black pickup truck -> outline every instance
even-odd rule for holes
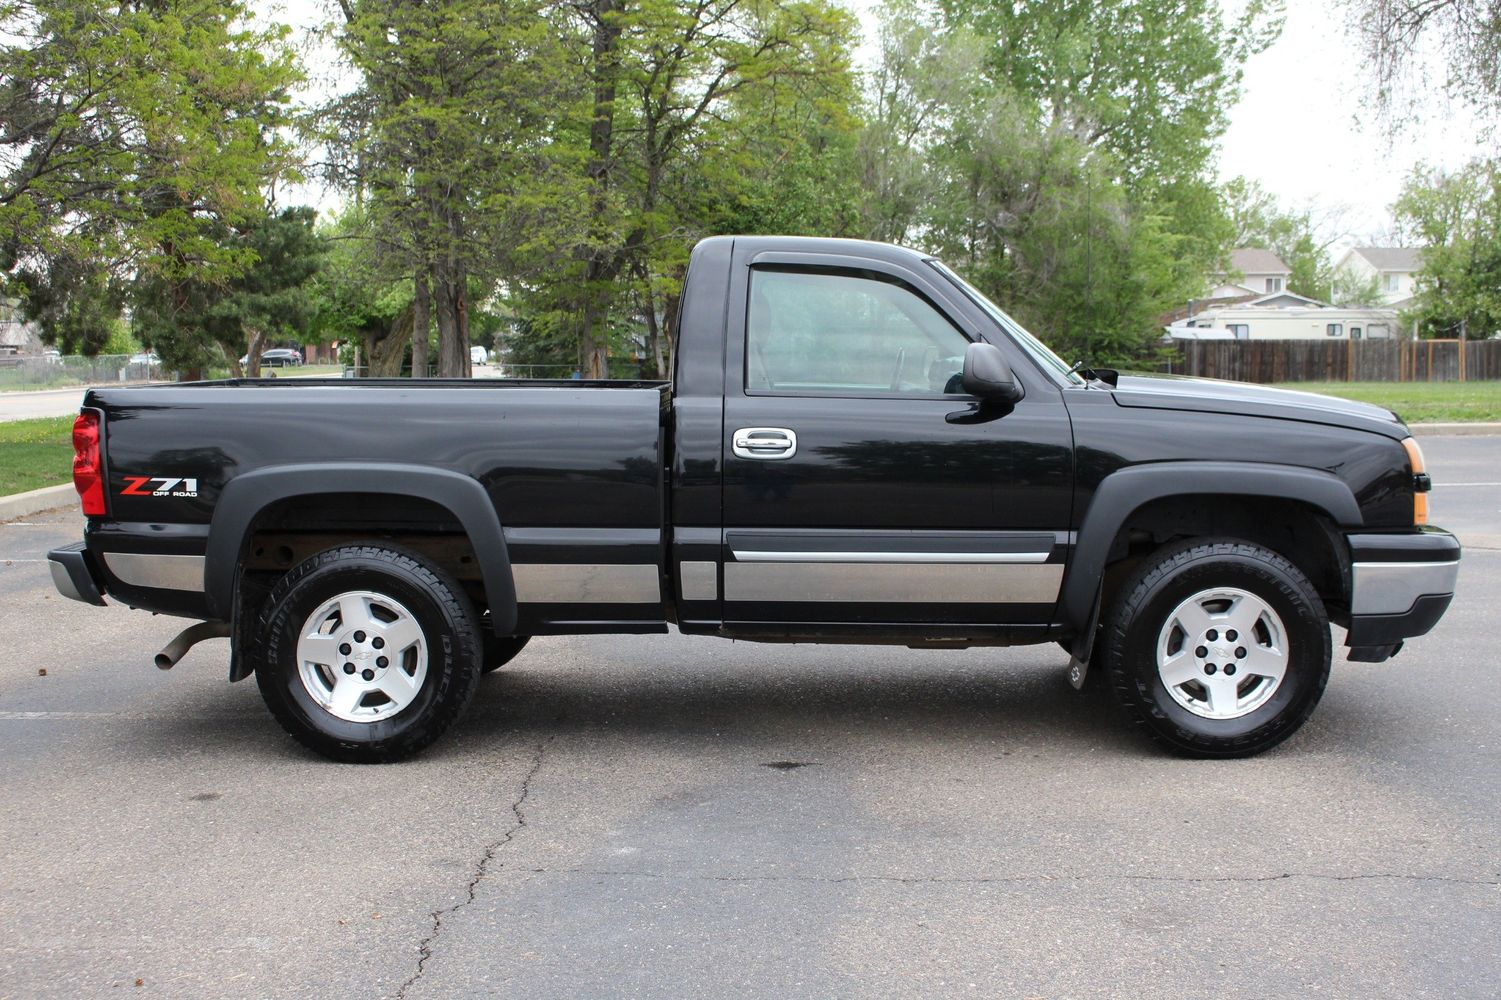
[[[75,428],[75,479],[87,518],[83,542],[50,553],[56,587],[68,597],[200,619],[156,658],[166,668],[205,635],[231,637],[230,681],[254,675],[272,713],[303,744],[337,760],[393,761],[436,740],[469,701],[481,674],[510,660],[535,634],[684,632],[766,642],[877,643],[936,648],[1059,642],[1077,686],[1093,668],[1145,732],[1178,753],[1222,757],[1251,755],[1285,740],[1312,712],[1330,675],[1331,621],[1344,628],[1350,659],[1378,663],[1433,627],[1451,601],[1461,551],[1453,535],[1426,525],[1429,483],[1421,452],[1401,421],[1383,409],[1311,395],[1219,382],[1074,370],[936,259],[903,248],[846,240],[718,236],[694,249],[683,295],[674,382],[238,380],[90,391]]]

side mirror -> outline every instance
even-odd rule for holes
[[[983,342],[973,342],[967,347],[962,370],[962,386],[965,392],[984,401],[1013,405],[1021,399],[1023,394],[1021,386],[1016,382],[1002,351],[994,345]]]

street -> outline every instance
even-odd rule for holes
[[[118,995],[185,997],[1159,997],[1495,997],[1501,990],[1501,717],[1494,631],[1501,587],[1501,437],[1424,438],[1434,482],[1433,520],[1467,539],[1457,599],[1440,626],[1384,665],[1346,663],[1338,644],[1332,681],[1310,724],[1282,747],[1250,761],[1190,761],[1163,755],[1128,729],[1100,683],[1074,693],[1057,646],[953,651],[745,644],[675,635],[536,639],[513,664],[485,679],[465,718],[436,748],[409,764],[367,767],[331,764],[302,750],[271,721],[252,682],[226,685],[227,641],[206,642],[168,673],[150,659],[186,622],[69,601],[53,592],[44,552],[79,537],[82,517],[70,509],[0,526],[0,605],[13,647],[0,670],[0,999]]]
[[[76,415],[81,404],[86,390],[78,387],[60,390],[19,391],[0,393],[0,422],[70,415]]]

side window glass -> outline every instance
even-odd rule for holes
[[[900,394],[906,396],[963,395],[959,382],[968,341],[945,317],[910,289],[885,281],[852,275],[756,269],[752,273],[747,321],[746,389],[763,392]]]

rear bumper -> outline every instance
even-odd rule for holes
[[[49,551],[48,558],[54,585],[60,594],[71,599],[98,606],[105,606],[102,588],[85,544],[81,542]]]
[[[1354,534],[1347,536],[1351,553],[1351,613],[1347,645],[1358,648],[1395,646],[1407,638],[1424,635],[1437,624],[1452,600],[1462,551],[1456,537],[1440,529],[1429,528],[1417,533],[1400,535]]]

